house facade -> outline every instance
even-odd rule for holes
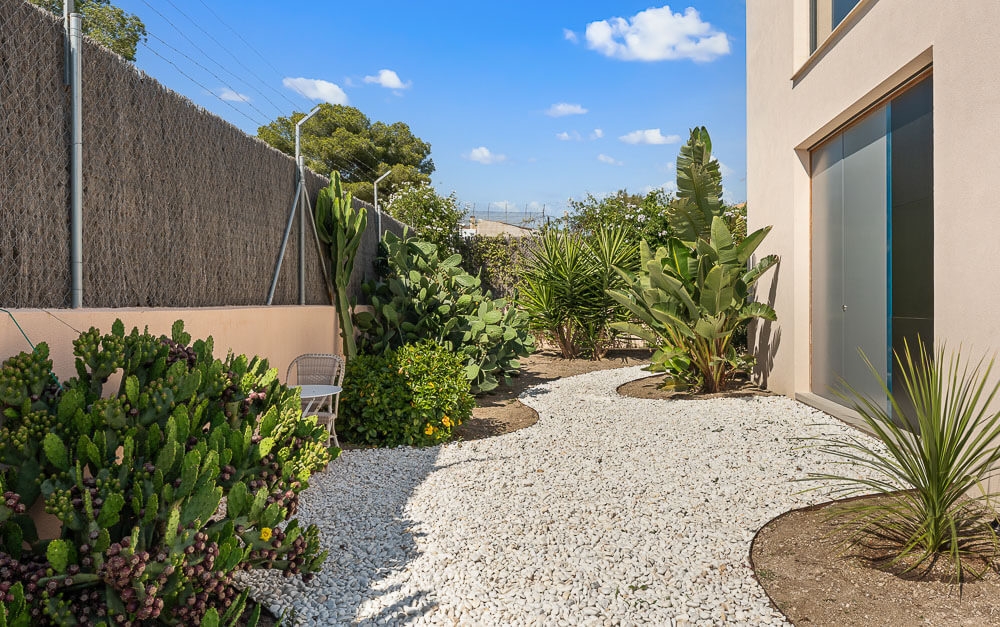
[[[769,388],[849,419],[834,391],[841,377],[861,392],[884,397],[860,352],[897,393],[901,379],[893,376],[892,352],[919,339],[928,344],[945,344],[974,356],[1000,350],[1000,220],[993,183],[1000,180],[1000,54],[1000,1],[974,0],[752,0],[747,3],[748,159],[749,227],[775,226],[758,253],[780,255],[780,267],[758,286],[757,299],[772,303],[779,321],[759,326],[753,338],[758,349],[758,373]]]

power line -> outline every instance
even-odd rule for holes
[[[180,74],[192,82],[217,98],[226,105],[258,126],[262,125],[259,121],[251,117],[245,112],[237,108],[230,102],[223,99],[201,83],[189,75],[175,63],[155,50],[145,42],[140,42],[146,49],[175,68]]]
[[[183,31],[166,16],[155,8],[146,0],[140,0],[149,8],[163,19],[200,53],[207,59],[214,63],[225,71],[235,76],[237,76],[213,58],[196,43]],[[226,87],[236,94],[240,93],[236,90],[223,79],[203,65],[175,47],[156,35],[151,34],[149,35],[183,56],[199,67],[208,72]],[[261,111],[248,99],[244,101],[267,120],[270,116]]]
[[[282,73],[270,63],[267,58],[242,37],[240,33],[227,23],[207,4],[203,0],[199,0],[204,7],[215,16],[217,20],[225,26],[244,43],[247,47],[265,62],[277,75]],[[296,106],[293,102],[293,106]]]
[[[192,63],[210,74],[223,84],[227,88],[235,94],[240,95],[232,86],[228,84],[220,77],[211,70],[200,63],[182,51],[172,45],[161,38],[154,34],[148,35],[155,39],[178,54],[182,56]],[[239,100],[245,103],[251,108],[263,117],[263,119],[268,120],[269,116],[258,108],[248,99],[241,99]],[[215,94],[222,101],[229,102],[217,94]],[[270,122],[264,122],[265,125]],[[213,93],[215,91],[209,90]]]
[[[233,58],[239,66],[245,70],[250,76],[282,98],[293,107],[297,105],[281,92],[270,85],[254,72],[254,70],[242,62],[240,58],[219,41],[208,31],[170,0],[166,0],[175,10],[187,19],[213,42]],[[256,88],[251,86],[248,81],[243,81],[247,86],[256,89],[259,94],[279,112],[283,110],[266,96],[263,92]]]
[[[366,142],[362,142],[360,148],[376,165],[371,166],[355,158],[344,158],[344,169],[348,169],[359,178],[364,177],[374,179],[379,175],[378,167],[382,160]],[[141,1],[165,21],[202,55],[226,72],[234,76],[246,85],[251,85],[216,60],[204,50],[171,20],[145,0]],[[229,54],[256,79],[266,86],[266,82],[241,63],[235,55],[170,0],[166,0],[174,9],[193,24],[218,46]],[[228,89],[238,94],[236,90],[217,74],[157,35],[149,35],[158,41],[214,77]],[[226,100],[185,73],[175,64],[153,50],[158,57],[167,61],[187,78],[215,96],[245,117],[259,126],[267,126],[271,121],[262,123],[258,122]],[[217,20],[230,30],[249,48],[264,60],[277,74],[281,73],[271,65],[263,55],[252,46],[236,31],[223,21],[221,17],[202,0],[202,4],[215,16]],[[266,120],[270,117],[248,100],[243,101]],[[292,105],[293,111],[289,118],[295,113],[296,104],[278,91],[273,90]],[[280,112],[281,108],[265,96],[265,100]],[[152,49],[144,42],[145,47]]]

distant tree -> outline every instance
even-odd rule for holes
[[[306,165],[318,173],[327,174],[335,170],[340,172],[345,187],[355,197],[369,202],[373,201],[373,180],[391,169],[391,174],[379,184],[380,197],[386,198],[406,184],[414,185],[429,184],[435,166],[430,157],[430,145],[414,135],[407,124],[400,122],[389,124],[378,122],[373,123],[356,107],[323,103],[317,113],[302,126],[302,151]],[[306,115],[295,111],[290,117],[282,117],[258,129],[258,137],[287,154],[294,154],[295,124]]]
[[[589,194],[583,200],[571,200],[569,204],[574,211],[569,217],[569,228],[587,233],[594,233],[601,227],[624,226],[628,231],[631,239],[636,242],[640,239],[645,240],[653,250],[665,243],[668,238],[674,235],[668,222],[667,213],[670,205],[679,201],[663,189],[655,189],[643,196],[620,190],[614,194],[599,198]],[[746,203],[732,205],[722,204],[722,215],[737,242],[742,241],[747,235],[746,212]]]
[[[74,10],[82,15],[82,25],[83,33],[114,52],[131,61],[135,61],[137,46],[140,41],[145,41],[147,33],[144,23],[137,16],[111,4],[109,0],[77,0],[74,5]],[[28,0],[33,4],[61,16],[63,12],[63,0]]]
[[[460,206],[454,192],[448,196],[441,196],[431,186],[424,184],[417,185],[405,184],[389,197],[385,211],[394,218],[414,229],[418,237],[436,244],[441,250],[450,253],[456,252],[460,236],[459,231],[465,212]]]

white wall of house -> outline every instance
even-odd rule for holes
[[[934,96],[934,338],[967,351],[1000,351],[1000,247],[1000,210],[997,183],[1000,179],[1000,54],[1000,2],[989,0],[862,0],[826,41],[810,54],[810,0],[753,0],[747,3],[748,157],[748,199],[750,228],[775,225],[758,254],[778,253],[782,260],[779,269],[759,284],[758,299],[773,301],[779,322],[764,327],[759,334],[760,363],[768,388],[790,396],[810,392],[811,197],[809,148],[884,97],[923,67],[932,66]]]

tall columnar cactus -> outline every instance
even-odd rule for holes
[[[315,212],[317,231],[321,240],[328,245],[332,271],[331,273],[337,298],[337,306],[345,354],[352,359],[357,353],[351,310],[347,290],[354,265],[354,259],[367,223],[367,209],[353,207],[351,194],[343,190],[339,173],[335,171],[331,174],[331,184],[319,191]]]

